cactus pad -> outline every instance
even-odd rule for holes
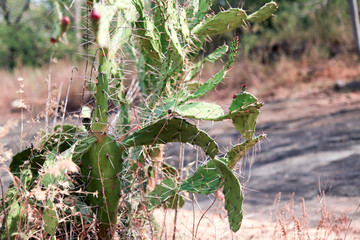
[[[166,208],[176,208],[177,206],[181,207],[184,205],[185,201],[183,196],[178,193],[177,192],[177,184],[175,179],[171,179],[169,178],[164,180],[161,184],[157,185],[153,191],[149,193],[148,197],[149,201],[149,210],[153,210],[154,208],[159,207],[163,203]]]
[[[85,182],[87,182],[86,191],[93,193],[98,193],[98,195],[88,194],[88,200],[92,206],[97,206],[98,208],[97,214],[100,224],[100,231],[103,231],[108,228],[110,223],[115,223],[117,219],[116,219],[120,195],[120,182],[118,178],[118,174],[122,169],[122,157],[121,159],[122,152],[118,144],[111,138],[105,135],[97,136],[97,142],[91,145],[90,149],[82,155],[81,172]]]
[[[223,69],[216,74],[202,85],[192,94],[188,97],[188,100],[198,98],[204,95],[208,92],[214,89],[224,78],[228,71],[229,66],[233,63],[234,60],[238,50],[239,45],[239,41],[238,38],[234,38],[231,48],[230,55],[228,60],[225,65]]]
[[[248,16],[247,20],[257,23],[264,21],[270,17],[271,17],[273,13],[277,10],[278,6],[278,5],[276,2],[272,1],[268,3],[267,3],[257,11],[252,14]]]
[[[123,148],[127,148],[135,146],[146,145],[150,145],[163,144],[171,142],[177,142],[188,143],[199,146],[204,150],[206,154],[212,158],[214,158],[218,152],[218,147],[214,140],[206,133],[198,128],[194,125],[187,122],[186,120],[177,118],[172,118],[170,119],[162,119],[145,127],[142,129],[126,137],[121,143]]]
[[[256,144],[261,140],[267,136],[264,134],[263,134],[256,137],[249,141],[246,141],[240,144],[235,146],[228,151],[227,153],[228,163],[228,167],[231,169],[233,169],[238,161],[244,156],[246,152],[247,152]]]
[[[44,223],[45,223],[44,226],[45,231],[52,236],[54,236],[56,233],[56,228],[58,224],[59,220],[54,203],[49,199],[48,199],[44,210],[42,216]]]
[[[234,232],[238,231],[241,225],[242,220],[243,216],[242,207],[243,199],[243,195],[240,183],[232,171],[228,167],[224,162],[218,159],[212,159],[215,165],[221,172],[224,178],[224,186],[223,191],[225,198],[225,208],[228,214],[228,218],[231,230]]]
[[[213,161],[209,161],[208,163],[199,167],[198,168],[193,175],[181,183],[180,188],[181,191],[185,191],[193,193],[199,193],[205,195],[215,192],[220,186],[222,177],[221,171],[217,168],[216,168],[214,163]]]
[[[203,35],[214,35],[219,34],[230,31],[242,26],[245,22],[247,18],[246,12],[244,10],[236,8],[232,8],[225,11],[221,12],[214,16],[208,18],[203,22],[195,26],[192,30],[192,34]]]
[[[220,12],[216,15],[208,18],[203,22],[195,26],[192,30],[192,34],[203,35],[214,35],[219,34],[230,31],[242,26],[246,21],[259,22],[263,21],[270,17],[274,13],[279,6],[273,1],[266,4],[256,12],[248,16],[244,10],[236,8],[231,8],[225,11]]]
[[[249,141],[253,138],[255,132],[255,128],[257,123],[257,118],[260,111],[260,107],[264,104],[260,101],[258,101],[256,97],[249,93],[245,91],[239,93],[233,101],[229,109],[231,118],[235,127],[243,136],[243,137]]]
[[[190,103],[182,105],[176,108],[175,111],[178,114],[187,118],[200,119],[207,120],[211,120],[215,118],[217,118],[223,115],[224,113],[222,109],[219,105],[211,103],[201,102],[192,102],[194,103]]]

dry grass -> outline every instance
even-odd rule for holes
[[[332,199],[328,204],[324,195],[314,200],[295,202],[293,195],[288,201],[281,201],[281,194],[279,194],[275,200],[270,212],[266,211],[261,205],[256,207],[262,209],[262,213],[255,217],[249,217],[250,213],[246,214],[241,227],[237,233],[234,233],[229,230],[226,213],[223,208],[223,203],[219,200],[215,205],[216,207],[211,209],[199,224],[200,216],[205,209],[201,211],[197,208],[196,210],[182,209],[178,211],[177,239],[268,239],[276,240],[280,239],[295,240],[306,240],[310,239],[323,240],[354,240],[360,238],[359,216],[358,207],[355,202],[350,202],[344,211],[344,205],[337,205],[338,201]],[[166,222],[166,229],[162,232],[161,239],[168,239],[173,235],[174,210],[156,209],[155,216],[161,227]],[[199,223],[198,235],[193,238],[194,228]],[[342,208],[342,211],[334,211],[338,208]]]
[[[60,101],[64,101],[66,96],[66,90],[69,83],[74,65],[66,61],[60,61],[51,65],[40,68],[31,68],[25,67],[14,70],[14,72],[8,72],[4,70],[0,70],[0,83],[5,91],[3,91],[0,101],[0,113],[7,116],[12,113],[17,112],[17,109],[11,107],[12,102],[20,98],[19,90],[20,86],[18,80],[19,76],[23,78],[23,100],[29,110],[25,111],[33,116],[44,111],[48,96],[48,81],[51,80],[50,89],[52,98],[57,98],[59,88],[62,86]],[[80,67],[77,65],[78,71],[74,71],[73,80],[70,93],[69,100],[71,110],[78,108],[81,103],[81,97],[84,81],[84,63]]]

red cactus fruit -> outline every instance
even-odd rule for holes
[[[237,96],[237,94],[234,94],[232,97],[234,100]]]
[[[63,25],[69,25],[71,21],[69,17],[68,16],[64,16],[61,21]]]
[[[52,44],[56,44],[57,40],[55,38],[51,37],[50,40],[50,41]]]
[[[90,19],[93,21],[99,21],[101,17],[101,16],[100,12],[94,9],[93,9],[90,14]]]
[[[247,89],[247,85],[245,84],[243,84],[242,87],[242,91],[245,91]]]

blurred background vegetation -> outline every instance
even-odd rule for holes
[[[245,27],[224,35],[215,37],[207,45],[208,50],[212,50],[217,45],[231,41],[234,34],[241,37],[242,58],[259,60],[265,64],[277,59],[282,55],[298,58],[304,55],[318,57],[333,57],[340,53],[354,50],[348,3],[343,0],[279,0],[279,9],[276,13],[276,16],[263,23]],[[50,61],[50,54],[54,53],[56,58],[75,60],[75,54],[82,49],[77,46],[79,42],[75,40],[76,31],[74,25],[70,28],[67,35],[69,44],[51,44],[49,40],[53,26],[52,0],[0,0],[0,68],[11,70],[19,66],[40,66]],[[268,1],[266,0],[214,0],[213,12],[217,12],[230,7],[241,7],[251,12]],[[73,24],[75,13],[75,6],[67,10]],[[67,0],[68,5],[73,5],[75,1]]]

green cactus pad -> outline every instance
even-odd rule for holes
[[[150,211],[157,207],[159,207],[163,204],[166,208],[172,208],[181,207],[184,205],[185,201],[183,196],[178,193],[177,192],[177,184],[175,179],[165,179],[161,184],[157,185],[153,191],[149,193],[148,197],[149,203],[149,209]]]
[[[22,206],[24,206],[20,203],[22,202],[16,201],[11,205],[11,207],[7,215],[6,221],[2,220],[2,225],[3,229],[8,228],[9,235],[12,236],[10,239],[16,239],[12,235],[18,232],[18,227],[22,216],[24,216],[24,214],[22,214]],[[8,231],[2,231],[0,236],[2,240],[3,239],[8,239],[6,233]],[[7,223],[7,227],[6,225]]]
[[[186,191],[192,193],[199,193],[205,195],[215,192],[220,186],[222,177],[221,171],[217,168],[216,168],[214,163],[213,161],[209,161],[208,163],[199,167],[198,168],[193,175],[181,183],[180,188],[181,191]]]
[[[128,136],[120,143],[123,148],[127,148],[135,146],[146,145],[150,145],[163,144],[171,142],[177,142],[188,143],[199,146],[204,150],[206,154],[212,158],[214,158],[218,152],[218,147],[214,140],[207,134],[203,131],[199,129],[194,125],[187,122],[186,120],[177,118],[173,118],[169,119],[162,119],[145,127],[142,129]]]
[[[34,173],[38,171],[36,170],[41,167],[45,161],[45,157],[41,155],[41,153],[38,149],[28,148],[14,155],[11,162],[9,167],[12,174],[13,174],[18,177],[20,176],[21,168],[26,162],[34,163],[34,166],[38,166]]]
[[[117,178],[122,169],[122,151],[118,144],[112,139],[106,135],[99,135],[97,138],[97,142],[91,145],[90,149],[85,153],[83,155],[81,159],[81,174],[87,184],[86,189],[89,193],[88,200],[92,206],[97,207],[97,217],[100,223],[100,231],[104,231],[109,228],[109,223],[116,223],[117,219],[117,213],[120,195],[120,180]],[[97,192],[97,195],[92,194]]]
[[[41,181],[42,185],[46,188],[47,188],[52,184],[56,184],[65,176],[58,174],[60,175],[56,175],[56,176],[50,173],[48,173],[44,175]],[[44,163],[43,168],[45,172],[50,169],[53,168],[55,162],[56,156],[56,149],[54,149],[54,150],[50,152],[46,159]]]
[[[257,23],[265,21],[267,19],[272,16],[273,13],[277,10],[278,6],[278,5],[276,2],[272,1],[268,3],[267,3],[257,11],[252,14],[248,16],[247,20]]]
[[[243,137],[249,141],[253,138],[255,132],[255,128],[257,123],[257,119],[260,112],[260,107],[264,104],[256,99],[257,98],[250,93],[244,91],[239,93],[232,103],[229,109],[230,112],[229,115],[231,118],[235,127],[243,136]]]
[[[185,203],[185,199],[184,196],[179,193],[175,193],[175,194],[169,197],[164,203],[165,208],[175,209],[183,207]]]
[[[236,8],[231,8],[225,11],[221,12],[214,16],[208,18],[203,22],[195,26],[192,30],[192,34],[203,35],[213,35],[220,34],[226,32],[231,31],[242,26],[246,21],[259,22],[263,21],[270,17],[276,10],[278,6],[275,2],[270,2],[266,4],[256,12],[248,16],[244,10]]]
[[[243,25],[247,19],[247,16],[245,11],[241,9],[235,8],[231,8],[227,10],[222,12],[221,12],[214,16],[208,18],[203,22],[195,26],[192,30],[192,34],[203,35],[213,35],[220,34],[226,32],[231,31]]]
[[[104,5],[103,3],[94,3],[93,9],[99,12],[99,13],[101,17],[98,22],[93,22],[92,25],[95,38],[100,48],[107,49],[110,47],[110,26],[113,19],[117,12],[121,9],[127,8],[131,6],[131,1],[125,0],[127,1],[122,1],[117,0],[119,1],[115,1],[108,5]]]
[[[194,19],[192,20],[189,28],[191,29],[195,26],[201,21],[202,21],[207,13],[210,9],[212,2],[212,0],[199,0],[201,1],[196,0],[194,1],[189,1],[190,4],[192,4],[192,8],[189,8],[190,11],[191,9],[191,13],[188,14],[189,15],[192,17],[194,15]],[[194,14],[190,14],[192,13],[196,13]]]
[[[56,228],[58,224],[59,220],[58,216],[54,203],[49,199],[48,199],[44,210],[42,216],[44,224],[44,228],[47,233],[52,236],[54,236],[56,233]]]
[[[156,30],[153,22],[151,18],[145,14],[144,6],[144,2],[140,0],[134,0],[133,3],[139,15],[139,17],[136,23],[136,25],[138,29],[137,33],[140,37],[140,41],[142,46],[142,50],[144,50],[146,54],[146,56],[154,60],[155,61],[159,61],[161,58],[161,47],[160,36],[158,32]]]
[[[73,150],[72,153],[72,160],[75,161],[79,159],[85,153],[86,153],[97,140],[96,137],[90,136],[87,137],[82,139],[77,140],[77,142],[73,145],[75,145]]]
[[[225,198],[225,209],[227,210],[230,227],[233,232],[237,232],[240,228],[243,217],[242,207],[243,199],[243,195],[240,183],[232,171],[228,167],[224,162],[218,159],[212,159],[215,165],[221,172],[224,178],[224,186],[223,191]]]
[[[175,112],[180,115],[187,118],[197,119],[210,120],[217,118],[223,115],[224,114],[223,110],[219,105],[211,103],[201,102],[195,102],[186,104],[180,106],[175,109]]]
[[[235,146],[228,151],[227,153],[228,163],[228,167],[231,169],[233,169],[238,161],[256,144],[261,140],[266,137],[266,134],[263,134],[256,137],[249,141],[246,141],[240,144]]]
[[[117,52],[124,44],[128,43],[130,38],[132,34],[132,30],[131,23],[135,21],[137,12],[135,7],[132,6],[127,9],[123,11],[124,17],[118,17],[117,21],[117,25],[116,29],[113,30],[114,34],[111,38],[110,48],[113,52]]]

